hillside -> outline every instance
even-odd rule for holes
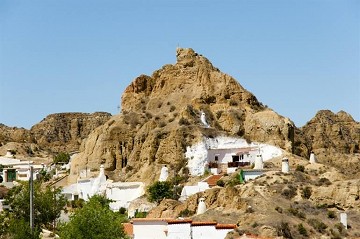
[[[49,153],[62,151],[67,152],[75,151],[79,150],[80,145],[83,139],[87,137],[90,132],[107,121],[111,116],[111,114],[102,112],[97,112],[92,114],[84,113],[58,113],[49,115],[40,122],[36,124],[29,130],[23,128],[9,127],[3,124],[0,124],[0,155],[4,155],[7,149],[12,149],[18,151],[16,155],[25,157],[44,156]]]
[[[256,97],[245,89],[232,77],[221,72],[211,64],[209,60],[191,49],[178,48],[176,52],[176,63],[164,65],[161,69],[154,71],[151,76],[141,75],[134,80],[126,89],[122,96],[122,113],[113,117],[105,124],[93,131],[82,145],[82,151],[74,161],[72,165],[72,179],[75,180],[78,169],[89,167],[94,170],[99,169],[100,164],[104,164],[108,175],[115,180],[138,180],[149,182],[158,177],[158,173],[162,164],[169,164],[171,168],[181,171],[187,165],[184,156],[185,149],[205,137],[214,137],[218,135],[227,135],[245,138],[250,141],[264,142],[278,146],[290,152],[293,150],[294,132],[295,125],[289,119],[279,115],[259,102]],[[210,127],[205,127],[201,120],[201,113],[205,113],[207,122]]]

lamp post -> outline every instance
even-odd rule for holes
[[[31,235],[33,235],[34,227],[34,209],[33,198],[34,194],[33,181],[33,166],[30,166],[30,177],[29,181],[30,191],[30,223]]]

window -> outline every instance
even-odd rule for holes
[[[232,161],[235,162],[239,162],[240,159],[238,155],[232,155]]]
[[[213,159],[217,162],[218,161],[218,157],[220,156],[216,155],[215,154],[215,159]]]

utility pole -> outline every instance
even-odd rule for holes
[[[34,227],[34,206],[33,199],[34,195],[33,178],[33,166],[30,166],[30,177],[29,181],[30,189],[30,223],[31,235],[33,235]]]

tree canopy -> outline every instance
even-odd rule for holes
[[[89,201],[85,203],[83,207],[76,210],[73,215],[70,216],[70,221],[64,224],[59,227],[59,234],[61,239],[125,239],[126,237],[125,233],[122,226],[122,218],[120,214],[112,211],[109,207],[110,200],[107,199],[103,196],[96,195],[91,197]]]
[[[66,204],[66,200],[61,193],[61,189],[57,188],[45,187],[41,185],[41,182],[34,183],[34,221],[35,233],[31,236],[30,225],[30,190],[29,183],[26,182],[12,188],[7,194],[5,198],[5,204],[9,205],[10,209],[2,212],[0,215],[0,226],[3,230],[0,230],[0,238],[38,238],[40,230],[40,228],[45,228],[53,230],[55,226],[55,222],[60,216],[61,211],[63,210]]]

